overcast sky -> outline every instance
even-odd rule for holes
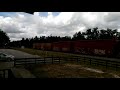
[[[80,31],[84,31],[88,28],[90,28],[97,27],[101,29],[102,28],[107,28],[118,29],[119,32],[120,30],[120,12],[35,12],[33,15],[31,14],[26,13],[22,12],[0,12],[0,28],[7,33],[10,38],[10,40],[20,40],[24,37],[25,38],[29,38],[37,36],[39,37],[42,36],[48,36],[50,35],[55,36],[53,35],[62,36],[71,36],[76,32]]]

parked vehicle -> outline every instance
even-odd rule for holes
[[[13,61],[15,57],[12,55],[8,55],[4,53],[0,52],[0,61]]]

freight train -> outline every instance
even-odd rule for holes
[[[120,53],[120,41],[118,40],[79,40],[77,41],[62,41],[50,43],[35,43],[33,44],[33,48],[35,49],[54,51],[62,52],[73,53],[88,55],[92,55],[111,57],[119,57]]]

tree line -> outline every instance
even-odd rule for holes
[[[10,39],[6,33],[7,32],[5,32],[0,29],[0,48],[3,47],[7,46],[8,44],[9,42],[10,44]]]
[[[76,32],[77,33],[73,34],[73,37],[67,36],[62,37],[58,36],[51,36],[53,35],[47,36],[39,36],[41,37],[36,36],[32,38],[22,38],[21,40],[13,41],[10,42],[10,39],[6,33],[7,32],[5,32],[0,29],[0,47],[10,46],[13,47],[19,47],[24,46],[30,48],[32,48],[34,42],[35,43],[48,43],[62,41],[68,41],[83,40],[99,40],[103,39],[101,40],[106,39],[115,39],[120,40],[120,31],[119,33],[117,29],[109,29],[111,28],[103,29],[98,29],[97,27],[95,28],[90,28],[85,31],[86,32],[80,32],[82,31]]]
[[[50,36],[52,35],[48,36],[39,36],[41,37],[36,36],[33,38],[22,38],[22,40],[14,41],[10,42],[9,45],[10,46],[15,47],[19,47],[24,46],[30,48],[32,48],[34,42],[35,43],[49,43],[61,41],[68,41],[83,40],[99,40],[103,39],[101,40],[108,39],[115,39],[120,40],[120,31],[119,33],[117,29],[109,29],[111,28],[103,29],[99,29],[96,27],[94,28],[90,28],[85,31],[86,32],[80,32],[82,31],[77,32],[72,36],[74,37],[66,36],[62,37],[58,36]]]

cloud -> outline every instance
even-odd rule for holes
[[[34,12],[35,17],[36,16],[39,16],[39,12]]]
[[[16,21],[15,23],[14,20],[10,17],[5,17],[5,18],[1,16],[0,17],[0,22],[1,20],[0,24],[0,28],[6,32],[7,33],[23,33],[25,31],[22,31],[22,27],[20,23],[19,25]]]
[[[82,31],[82,32],[86,30],[88,28],[98,27],[99,28],[110,28],[115,29],[116,27],[119,31],[120,29],[120,12],[62,12],[58,14],[55,15],[55,12],[35,12],[34,15],[29,14],[21,12],[14,12],[13,16],[11,13],[10,16],[7,12],[7,16],[0,14],[0,28],[6,32],[12,40],[19,40],[23,38],[30,38],[35,36],[39,36],[38,37],[43,35],[47,36],[53,34],[51,35],[64,36],[72,36],[75,32]]]

